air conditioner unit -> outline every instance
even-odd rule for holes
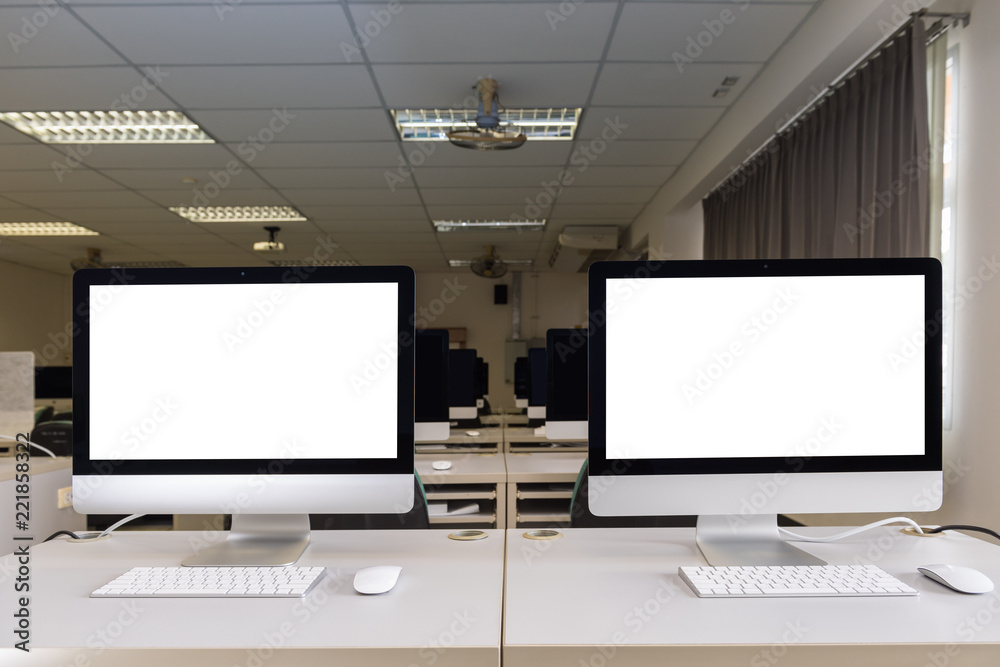
[[[601,226],[567,226],[560,233],[557,244],[548,262],[550,267],[559,272],[578,272],[589,267],[590,263],[605,258],[617,249],[618,239],[618,230],[616,226],[603,225]]]
[[[618,245],[618,227],[611,225],[604,225],[600,226],[566,226],[559,235],[559,244],[573,248],[595,250],[615,250]]]

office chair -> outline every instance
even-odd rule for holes
[[[42,422],[53,420],[53,415],[55,414],[53,406],[49,405],[36,409],[34,417],[34,424],[36,425]]]
[[[418,473],[414,470],[414,491],[413,506],[410,511],[400,514],[310,514],[310,527],[314,530],[373,529],[425,529],[430,527],[428,508],[425,490]]]
[[[589,508],[589,458],[584,461],[573,489],[570,510],[570,527],[577,528],[628,527],[692,527],[696,525],[696,516],[613,516],[607,517],[594,515]]]
[[[71,456],[73,447],[73,422],[65,421],[50,420],[37,424],[29,436],[31,441],[50,450],[57,456]],[[41,455],[41,452],[34,452],[34,455]]]
[[[55,421],[59,421],[72,422],[73,416],[72,411],[61,411],[52,415],[51,420]]]

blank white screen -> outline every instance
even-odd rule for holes
[[[396,283],[335,283],[327,284],[239,284],[91,286],[90,395],[90,451],[92,459],[315,459],[395,458],[397,442],[397,340],[398,297]]]
[[[923,278],[919,276],[794,277],[617,279],[607,280],[607,458],[675,458],[912,455],[924,452],[924,350],[912,351],[923,325]]]

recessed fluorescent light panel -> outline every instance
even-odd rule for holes
[[[437,232],[489,230],[516,230],[524,232],[543,231],[546,221],[547,220],[510,220],[506,221],[470,220],[434,220],[433,224]]]
[[[448,141],[446,134],[453,126],[465,123],[475,123],[477,111],[469,109],[396,109],[390,111],[399,136],[404,141]],[[500,112],[501,120],[506,123],[512,123],[520,128],[529,140],[571,141],[574,137],[582,111],[581,108],[542,108],[538,109],[506,109]]]
[[[68,222],[6,222],[0,224],[0,236],[98,236],[99,232]]]
[[[137,144],[184,143],[214,143],[213,139],[183,113],[176,111],[111,111],[0,112],[0,120],[20,131],[47,143],[65,144],[96,143]]]
[[[310,259],[306,260],[278,260],[270,262],[272,265],[280,267],[297,267],[320,266],[359,266],[358,262],[346,259],[338,260],[317,260]]]
[[[193,222],[203,223],[232,222],[240,223],[247,222],[255,223],[260,222],[286,222],[307,221],[306,217],[292,207],[286,206],[221,206],[219,207],[169,207],[170,211]]]
[[[502,261],[507,265],[516,266],[529,266],[535,262],[530,259],[508,259],[504,258]],[[473,260],[465,259],[453,259],[449,261],[449,266],[453,268],[457,268],[470,266]]]

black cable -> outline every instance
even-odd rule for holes
[[[924,531],[929,534],[934,534],[949,530],[964,530],[985,533],[999,540],[1000,540],[1000,534],[990,529],[977,526],[957,524],[941,526],[935,528]]]
[[[51,540],[57,537],[62,535],[66,535],[76,540],[83,539],[79,537],[79,536],[72,532],[67,530],[59,530],[43,540],[43,543]]]

